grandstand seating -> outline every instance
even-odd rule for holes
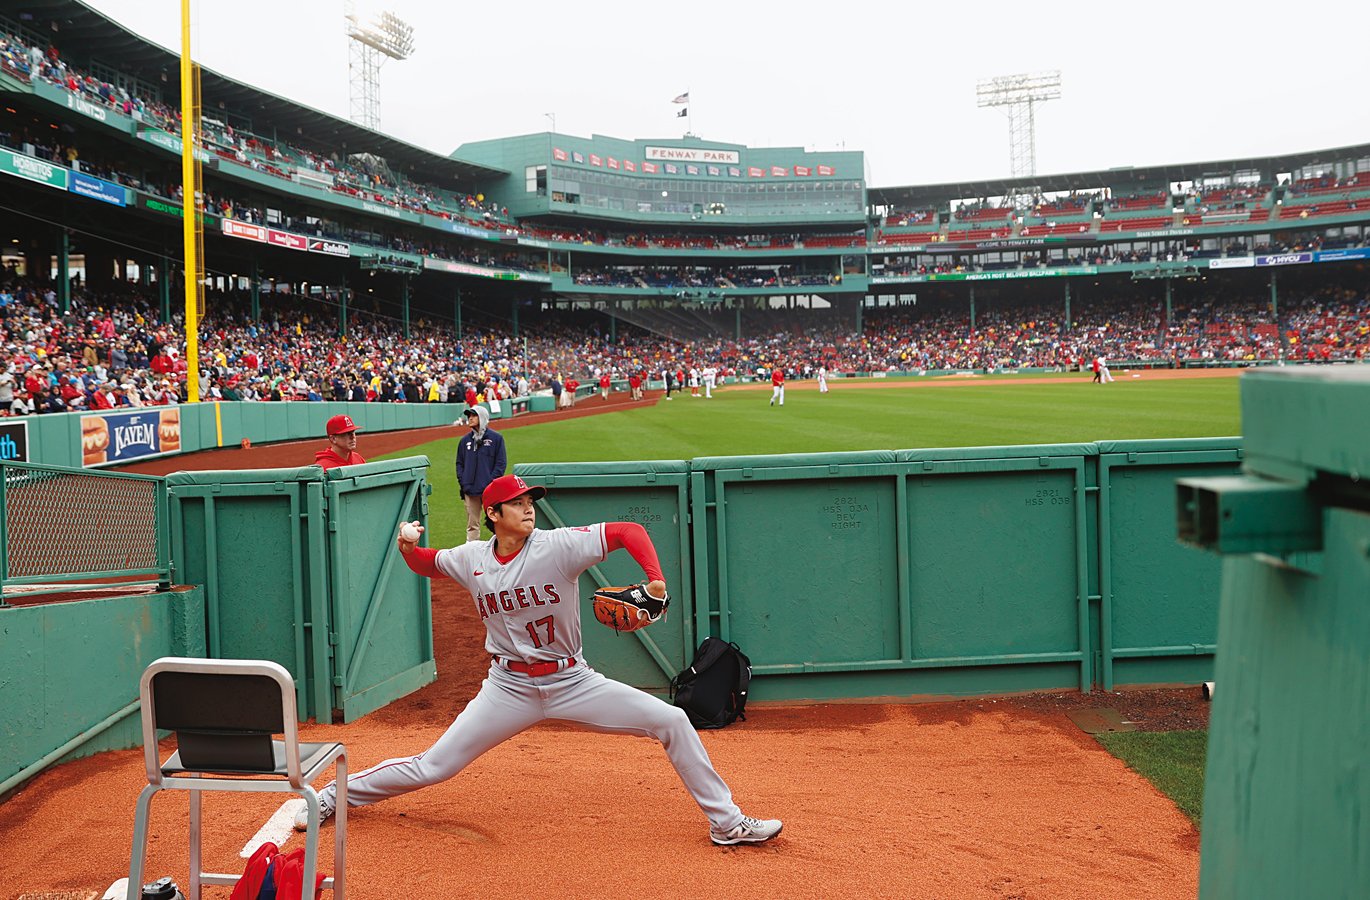
[[[1020,237],[1065,236],[1089,233],[1092,227],[1092,222],[1088,220],[1072,221],[1025,225],[1019,233]]]
[[[1168,193],[1164,192],[1138,196],[1132,196],[1112,199],[1107,205],[1110,210],[1123,212],[1167,207],[1172,202]]]
[[[1001,220],[1006,220],[1012,216],[1015,211],[1010,207],[981,207],[972,209],[961,208],[956,211],[955,220],[959,222],[985,222]]]
[[[1280,208],[1278,218],[1282,220],[1294,218],[1304,218],[1308,217],[1342,215],[1370,210],[1370,199],[1363,198],[1359,200],[1353,199],[1307,203],[1291,204],[1287,203]]]
[[[984,228],[955,231],[948,231],[945,237],[946,242],[965,242],[1007,238],[1013,236],[1012,226],[1007,223],[995,228]]]
[[[1174,221],[1173,215],[1165,216],[1139,217],[1111,217],[1102,221],[1099,232],[1128,232],[1161,229],[1171,227]]]
[[[903,232],[901,233],[890,233],[878,234],[876,240],[877,245],[912,245],[930,243],[942,240],[941,232]]]

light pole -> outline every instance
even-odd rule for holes
[[[1016,177],[1036,175],[1034,107],[1036,103],[1057,99],[1061,96],[1061,72],[1057,71],[996,77],[977,83],[977,106],[1007,108],[1010,124],[1010,150],[1012,175]]]
[[[543,115],[550,120],[551,124],[551,129],[554,134],[556,131],[556,116],[554,112],[548,112]]]

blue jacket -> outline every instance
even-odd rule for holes
[[[457,478],[462,492],[467,495],[479,496],[494,479],[506,473],[506,456],[503,436],[488,427],[489,410],[481,406],[476,408],[481,426],[479,430],[469,433],[461,438],[458,447],[456,461]]]

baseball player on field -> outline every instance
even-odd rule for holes
[[[825,393],[829,391],[827,380],[827,372],[825,366],[820,366],[817,372],[818,389],[820,394]]]
[[[420,547],[417,523],[405,523],[396,542],[411,570],[430,578],[450,577],[470,591],[486,629],[486,648],[492,663],[478,693],[431,748],[416,755],[389,759],[348,778],[348,805],[367,805],[449,779],[487,751],[544,719],[563,720],[600,732],[655,737],[662,745],[682,781],[708,819],[713,844],[763,843],[780,833],[783,822],[745,817],[711,763],[702,742],[682,709],[597,673],[583,658],[578,577],[618,548],[627,549],[646,575],[646,592],[657,599],[666,598],[666,584],[652,542],[641,524],[620,522],[543,530],[536,527],[535,501],[547,493],[512,474],[494,480],[481,497],[492,539],[441,550]],[[319,792],[324,819],[332,816],[337,791],[332,783]],[[294,821],[298,830],[307,826],[303,810]]]
[[[716,387],[717,375],[717,368],[711,365],[707,367],[703,370],[703,380],[705,391],[705,396],[708,400],[712,398],[712,390]]]
[[[779,406],[783,407],[784,403],[785,374],[783,366],[777,364],[773,368],[771,374],[771,380],[773,387],[773,391],[772,396],[768,405],[775,405],[778,399]]]

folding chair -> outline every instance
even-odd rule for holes
[[[200,900],[202,884],[234,886],[240,875],[201,871],[201,793],[205,791],[286,792],[303,796],[308,810],[304,872],[305,898],[312,897],[321,822],[319,796],[310,783],[336,759],[337,801],[335,816],[335,876],[323,882],[339,898],[345,897],[345,864],[347,760],[341,743],[298,743],[295,685],[286,668],[269,661],[165,657],[152,662],[141,677],[140,692],[144,753],[148,782],[137,802],[127,899],[138,900],[144,871],[151,799],[161,790],[189,790],[189,840],[190,870],[187,900]],[[176,731],[179,749],[164,763],[158,764],[158,730]]]

